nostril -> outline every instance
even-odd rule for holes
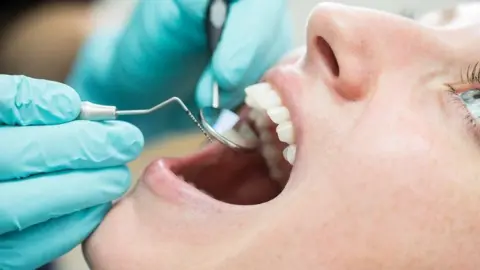
[[[334,53],[331,47],[325,39],[319,36],[316,39],[316,47],[318,51],[318,52],[325,62],[331,71],[334,76],[338,77],[340,73],[339,66],[338,62]]]

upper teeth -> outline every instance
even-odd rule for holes
[[[278,107],[272,108],[267,111],[267,113],[271,119],[274,123],[279,124],[286,121],[290,120],[290,114],[287,108],[282,106]]]
[[[290,144],[294,144],[295,142],[294,137],[293,126],[291,121],[287,121],[282,123],[277,126],[276,131],[280,141]]]
[[[258,84],[245,88],[247,102],[250,99],[252,104],[247,104],[254,108],[266,110],[276,107],[281,106],[282,104],[281,100],[277,93],[272,89],[268,83],[262,83]]]
[[[290,117],[290,113],[286,107],[282,105],[281,99],[277,92],[267,83],[261,83],[259,84],[253,85],[245,89],[246,95],[245,103],[254,109],[250,115],[250,116],[255,122],[261,135],[267,132],[261,129],[265,127],[265,111],[268,116],[277,126],[276,130],[279,140],[290,145],[282,152],[284,157],[291,165],[295,160],[296,148],[294,132],[293,126]],[[267,137],[267,135],[263,135],[263,137]]]
[[[289,145],[288,147],[284,149],[283,154],[285,158],[288,161],[292,164],[294,162],[295,158],[296,150],[296,146],[294,145]]]

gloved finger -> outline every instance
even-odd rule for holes
[[[108,203],[79,211],[50,221],[33,226],[23,231],[14,232],[0,236],[0,269],[35,269],[65,254],[86,239],[100,223],[112,205]]]
[[[208,106],[212,106],[213,102],[212,100],[213,96],[213,88],[214,78],[213,71],[210,64],[205,70],[200,79],[197,85],[197,90],[195,93],[196,102],[202,106],[200,107]],[[220,103],[222,108],[227,108],[231,109],[241,103],[244,99],[245,95],[244,91],[225,91],[220,93]]]
[[[125,122],[113,121],[103,123],[88,121],[74,121],[65,124],[54,126],[6,127],[0,128],[0,138],[2,138],[2,149],[0,155],[0,181],[20,178],[39,173],[44,173],[68,169],[98,168],[122,165],[136,158],[140,153],[143,147],[143,138],[141,133],[136,127]]]
[[[197,85],[197,91],[195,92],[195,96],[197,103],[203,105],[200,107],[208,106],[212,106],[213,102],[213,86],[214,80],[213,75],[211,69],[211,65],[208,65],[208,66],[203,73]],[[223,95],[220,95],[220,102],[223,106]]]
[[[70,87],[58,82],[30,78],[25,76],[0,75],[0,125],[19,125],[23,126],[32,125],[50,125],[68,122],[73,120],[79,115],[81,106],[81,101],[77,93]]]
[[[287,4],[285,0],[266,1],[248,0],[240,0],[232,2],[225,27],[220,41],[212,59],[214,76],[220,85],[225,90],[238,90],[258,81],[267,69],[276,63],[291,46],[291,34],[287,11]]]
[[[58,173],[44,174],[33,177],[20,181],[3,182],[0,189],[0,235],[7,232],[14,231],[20,231],[33,225],[55,218],[97,205],[112,201],[119,198],[128,190],[130,183],[130,174],[127,168],[123,167],[116,167],[107,169],[97,170],[66,171]]]

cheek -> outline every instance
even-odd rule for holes
[[[479,174],[472,170],[466,171],[470,153],[465,147],[460,147],[463,141],[448,135],[454,133],[441,126],[436,126],[419,117],[409,117],[407,113],[395,117],[385,112],[371,117],[365,116],[340,147],[334,162],[330,167],[337,180],[333,185],[337,188],[336,192],[343,193],[341,198],[351,198],[348,203],[353,209],[363,206],[365,211],[374,211],[395,221],[395,215],[421,223],[428,223],[435,213],[442,213],[448,215],[455,212],[446,213],[458,206],[460,201],[465,203],[461,197],[468,198],[467,194],[461,195],[473,177]],[[385,122],[383,118],[393,120]]]
[[[405,259],[409,252],[425,254],[424,258],[433,258],[439,262],[449,260],[455,261],[460,259],[452,254],[463,256],[461,260],[466,260],[466,255],[457,253],[464,248],[472,256],[477,249],[476,242],[470,239],[480,237],[480,231],[478,225],[479,215],[473,211],[479,203],[478,187],[470,185],[474,175],[464,173],[462,160],[455,161],[452,157],[467,159],[468,152],[456,153],[447,139],[435,139],[435,133],[441,130],[425,123],[417,122],[407,118],[393,122],[389,125],[379,117],[366,118],[347,136],[342,145],[328,152],[316,149],[317,158],[308,160],[307,165],[303,165],[304,176],[312,178],[308,187],[304,186],[298,201],[303,201],[302,208],[319,215],[309,219],[308,225],[302,225],[304,231],[318,232],[322,239],[317,239],[318,243],[329,242],[325,253],[334,256],[346,256],[345,261],[355,255],[359,257],[379,256],[393,261]],[[329,155],[328,160],[321,157],[325,155]],[[301,220],[301,216],[294,219]]]
[[[303,175],[313,178],[324,179],[315,184],[321,186],[318,190],[334,189],[331,194],[336,194],[343,198],[350,198],[353,205],[365,205],[365,210],[378,208],[377,201],[383,201],[383,205],[388,205],[394,208],[399,207],[408,212],[420,199],[432,200],[448,193],[450,179],[454,178],[458,170],[452,169],[452,164],[456,164],[452,157],[462,157],[453,150],[452,146],[447,137],[436,136],[438,132],[449,133],[443,128],[434,126],[418,116],[419,112],[406,113],[390,110],[380,112],[371,110],[363,112],[362,116],[348,129],[341,130],[335,137],[329,137],[330,141],[321,146],[313,145],[308,153],[314,153],[316,157],[304,158],[305,164],[302,170],[310,172]],[[333,183],[330,179],[336,179]]]

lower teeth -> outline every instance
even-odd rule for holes
[[[296,149],[296,145],[290,145],[284,149],[283,154],[284,158],[291,164],[293,165],[294,159],[295,161]]]

